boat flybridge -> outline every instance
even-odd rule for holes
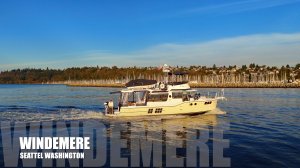
[[[126,88],[116,92],[110,92],[113,94],[120,94],[118,103],[116,108],[114,108],[114,103],[112,100],[104,103],[105,107],[105,115],[110,116],[141,116],[164,115],[171,115],[194,114],[203,114],[215,109],[216,108],[218,99],[224,99],[224,91],[220,94],[217,93],[213,96],[205,96],[198,93],[196,89],[191,89],[187,81],[173,82],[169,82],[166,80],[163,82],[158,82],[155,80],[135,79],[125,84]]]

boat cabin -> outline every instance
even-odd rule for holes
[[[149,104],[149,103],[158,102],[162,102],[171,101],[169,102],[176,101],[187,101],[194,100],[198,98],[199,98],[199,94],[196,93],[196,90],[189,89],[187,90],[170,90],[172,91],[164,90],[140,89],[142,90],[122,90],[117,93],[120,93],[119,102],[119,109],[120,107],[129,106],[145,106]]]

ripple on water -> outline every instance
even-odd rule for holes
[[[175,131],[176,136],[184,137],[184,132],[190,133],[207,128],[216,128],[216,131],[224,131],[224,125],[230,125],[230,129],[224,132],[224,138],[229,140],[230,144],[229,148],[224,150],[224,155],[231,158],[231,165],[234,167],[299,167],[300,163],[300,90],[298,89],[225,89],[225,95],[228,101],[220,101],[218,107],[228,114],[219,116],[213,115],[191,116],[171,116],[146,118],[118,119],[107,118],[103,116],[103,102],[112,99],[117,100],[117,97],[113,97],[108,92],[118,90],[118,88],[82,88],[68,87],[61,85],[56,86],[50,85],[46,86],[0,85],[0,121],[7,121],[28,122],[62,120],[84,120],[88,124],[100,122],[109,124],[112,128],[122,124],[130,123],[132,127],[130,128],[132,133],[148,130],[149,134],[166,133],[169,131]],[[163,140],[152,135],[153,140],[161,141]],[[213,143],[217,139],[210,138],[208,144]],[[212,89],[200,89],[204,92]],[[171,139],[176,137],[168,137]]]

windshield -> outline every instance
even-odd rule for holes
[[[125,106],[143,105],[147,104],[146,103],[147,91],[135,91],[133,92],[122,92],[121,94],[120,101],[120,105]]]

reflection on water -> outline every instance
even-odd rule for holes
[[[179,132],[185,130],[185,131],[190,130],[199,130],[203,129],[207,130],[207,129],[217,125],[217,116],[215,115],[199,115],[195,116],[173,116],[157,117],[153,117],[146,119],[148,120],[143,120],[140,118],[136,120],[137,119],[126,120],[128,121],[122,120],[116,120],[116,119],[108,121],[109,125],[112,127],[116,126],[115,125],[119,126],[126,127],[132,132],[136,132],[136,133],[141,131],[144,132],[159,132],[164,131],[168,132],[177,131]]]
[[[101,159],[108,160],[102,164],[99,163],[95,166],[117,166],[138,166],[145,165],[158,167],[189,166],[194,167],[198,165],[207,167],[207,166],[216,164],[209,162],[209,158],[223,158],[223,149],[229,147],[228,145],[220,145],[222,141],[226,144],[230,143],[223,139],[223,131],[228,130],[229,126],[225,123],[219,128],[222,124],[218,123],[217,115],[213,114],[211,115],[181,116],[175,116],[153,117],[152,119],[132,118],[129,120],[103,117],[100,119],[85,119],[66,121],[61,121],[25,122],[8,122],[2,121],[0,129],[0,148],[3,148],[3,153],[0,149],[0,159],[8,162],[6,156],[11,149],[10,142],[11,134],[15,138],[14,143],[18,141],[19,137],[29,136],[36,136],[43,137],[47,136],[62,137],[76,136],[91,137],[91,150],[84,151],[88,157],[76,166],[91,166],[87,159]],[[16,155],[16,160],[11,163],[20,165],[19,166],[26,164],[24,160],[20,160]],[[230,165],[230,160],[226,162],[219,162],[219,165],[226,167]],[[212,150],[219,149],[217,153],[221,151],[221,154],[216,156],[212,155]],[[37,162],[37,166],[43,166],[44,163]],[[140,161],[140,156],[149,161]],[[199,158],[196,152],[201,152]],[[0,162],[0,166],[5,164]],[[14,144],[15,147],[20,145]],[[61,152],[59,150],[54,152]],[[73,160],[72,163],[77,162]],[[119,159],[124,161],[123,163]]]
[[[111,145],[116,145],[112,142],[118,141],[120,138],[126,140],[124,145],[125,151],[123,151],[122,156],[132,159],[136,153],[136,150],[151,150],[152,148],[155,155],[161,156],[162,166],[170,166],[172,167],[177,166],[181,167],[186,166],[193,166],[191,167],[199,166],[203,167],[211,166],[218,163],[213,163],[212,158],[219,160],[219,165],[225,167],[230,166],[230,162],[229,158],[225,158],[225,162],[223,155],[224,150],[229,147],[229,141],[223,138],[223,132],[229,130],[229,124],[224,122],[218,123],[217,115],[214,114],[210,115],[184,116],[170,116],[162,118],[158,117],[146,120],[137,119],[125,120],[109,120],[109,131]],[[158,158],[151,160],[155,163],[160,161]],[[217,156],[212,153],[215,149],[215,153],[219,153]],[[197,152],[201,152],[201,156],[197,156]],[[150,142],[150,146],[144,145]],[[117,133],[120,132],[121,136]]]

